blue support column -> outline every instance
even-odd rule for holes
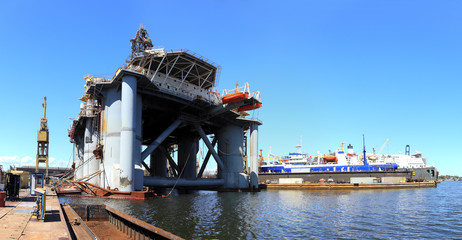
[[[256,123],[252,123],[250,126],[250,165],[249,163],[250,169],[249,168],[250,173],[250,188],[253,189],[258,189],[258,126]]]
[[[119,190],[124,191],[135,191],[134,182],[134,170],[135,166],[134,149],[134,145],[136,133],[135,124],[136,95],[137,87],[137,79],[133,76],[124,76],[122,79],[121,114],[120,158],[120,185]]]
[[[197,175],[196,160],[198,149],[198,138],[193,134],[189,133],[181,136],[179,140],[178,149],[178,164],[180,173],[180,177],[186,179],[196,179]]]

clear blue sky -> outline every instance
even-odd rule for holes
[[[89,1],[1,1],[0,6],[0,69],[1,73],[0,116],[0,164],[29,164],[35,160],[36,148],[36,136],[42,109],[43,96],[47,95],[50,135],[50,154],[53,166],[66,166],[73,150],[66,133],[72,118],[76,117],[79,109],[79,97],[83,94],[84,75],[112,73],[125,61],[130,51],[130,41],[141,23],[148,30],[154,44],[169,49],[187,48],[208,58],[223,67],[217,90],[234,88],[236,81],[250,83],[250,89],[262,91],[263,107],[254,113],[265,123],[260,128],[260,146],[266,156],[270,145],[274,154],[283,155],[294,150],[301,134],[303,138],[303,151],[312,154],[337,149],[342,141],[360,151],[364,132],[368,150],[379,149],[386,139],[390,139],[384,153],[403,153],[406,144],[419,151],[444,174],[462,174],[461,139],[462,125],[462,1],[413,1],[399,0],[377,1],[339,1]]]

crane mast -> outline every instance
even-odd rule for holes
[[[48,161],[49,133],[47,125],[46,108],[47,104],[46,101],[46,97],[44,97],[44,103],[42,104],[43,108],[43,116],[40,120],[40,130],[38,131],[37,138],[37,145],[36,166],[36,172],[40,171],[39,170],[39,163],[46,163],[46,170],[45,179],[48,179]]]

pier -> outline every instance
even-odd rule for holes
[[[21,189],[19,196],[19,198],[14,201],[5,201],[5,207],[0,207],[0,239],[19,239],[23,240],[30,239],[59,239],[63,240],[67,239],[71,239],[66,223],[63,217],[58,198],[54,192],[47,188],[45,216],[46,216],[45,220],[39,220],[33,216],[34,207],[36,206],[36,197],[30,195],[29,189]]]

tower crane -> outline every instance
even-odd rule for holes
[[[47,104],[46,101],[46,97],[44,97],[44,103],[42,104],[43,108],[43,116],[40,120],[40,130],[38,131],[37,138],[37,145],[36,166],[36,172],[40,171],[39,170],[39,163],[46,163],[46,172],[45,179],[48,179],[48,161],[49,139],[49,131],[47,125],[46,108]]]

